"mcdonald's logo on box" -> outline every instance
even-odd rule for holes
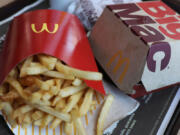
[[[130,3],[126,4],[110,5],[106,7],[103,13],[93,28],[93,29],[89,38],[96,58],[104,69],[119,88],[127,93],[132,94],[134,93],[133,87],[141,81],[147,93],[170,85],[176,84],[180,82],[180,75],[177,74],[180,68],[180,63],[177,61],[180,60],[180,15],[175,12],[167,6],[167,5],[160,1],[151,1],[153,2]]]
[[[56,33],[59,27],[59,24],[54,24],[54,28],[51,32],[48,28],[47,25],[47,23],[43,23],[42,26],[43,27],[39,30],[36,29],[35,24],[31,24],[31,28],[33,32],[38,33],[44,32],[45,31],[51,34],[52,34]]]

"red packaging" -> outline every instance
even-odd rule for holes
[[[77,17],[71,14],[64,12],[53,10],[38,10],[36,11],[29,12],[15,18],[11,24],[5,41],[3,50],[0,54],[0,84],[1,84],[10,71],[20,62],[26,58],[33,55],[37,54],[42,53],[53,56],[58,58],[70,66],[81,70],[92,71],[98,72],[98,70],[95,62],[94,57],[87,38],[83,28],[80,22]],[[84,80],[88,86],[93,88],[99,92],[105,95],[104,87],[103,89],[102,81],[94,81]]]
[[[41,53],[47,54],[56,57],[65,62],[69,66],[83,70],[92,71],[98,71],[90,46],[83,28],[79,20],[73,15],[67,13],[54,10],[39,10],[37,11],[29,12],[15,18],[11,24],[5,41],[3,50],[0,54],[0,84],[1,84],[10,71],[20,62],[29,56]],[[120,92],[114,87],[105,81],[104,85],[106,89],[107,93],[111,93],[115,97],[107,118],[104,124],[104,129],[108,128],[111,124],[123,118],[132,113],[138,108],[139,104],[135,100]],[[94,100],[97,100],[97,104],[96,108],[92,113],[88,113],[85,118],[81,119],[86,130],[89,135],[96,135],[96,122],[98,118],[101,109],[104,102],[104,96],[97,94]],[[33,125],[24,129],[19,126],[13,129],[14,134],[42,135],[49,134],[57,134],[66,135],[63,131],[63,126],[61,125],[55,129],[47,128],[39,128]],[[99,92],[105,95],[104,87],[103,89],[102,81],[91,81],[85,80],[88,86],[93,88]],[[77,130],[73,127],[73,135],[75,135]]]

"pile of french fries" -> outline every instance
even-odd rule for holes
[[[91,72],[79,70],[68,66],[56,58],[54,57],[42,54],[39,54],[28,58],[16,66],[9,74],[0,88],[0,109],[4,115],[11,126],[14,127],[18,124],[23,127],[27,127],[28,125],[33,124],[42,128],[50,124],[50,128],[54,129],[61,124],[64,124],[64,132],[68,135],[72,135],[72,128],[74,124],[79,135],[86,135],[85,129],[81,120],[81,117],[85,116],[89,111],[95,110],[96,103],[93,98],[96,91],[91,88],[87,86],[84,80],[102,80],[102,74],[98,72]],[[105,121],[108,111],[114,99],[112,95],[108,95],[100,113],[97,122],[97,135],[103,135],[103,125]]]

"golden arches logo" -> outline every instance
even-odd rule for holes
[[[121,73],[118,81],[121,83],[125,76],[128,70],[130,62],[129,58],[123,58],[122,53],[122,51],[119,51],[113,55],[109,61],[106,66],[109,68],[113,62],[114,62],[116,58],[118,58],[118,62],[113,69],[113,73],[117,73],[118,70],[124,63],[125,65],[123,69],[122,73]]]
[[[32,27],[33,32],[37,33],[41,33],[41,32],[45,31],[51,34],[52,34],[56,33],[59,27],[59,25],[58,24],[54,24],[54,28],[53,31],[50,31],[47,26],[47,23],[43,23],[42,28],[38,31],[35,26],[35,24],[31,24],[31,29]]]

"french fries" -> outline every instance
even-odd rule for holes
[[[8,101],[13,100],[19,97],[19,94],[17,92],[13,91],[9,91],[7,94],[0,96],[0,99],[4,101]]]
[[[80,107],[79,112],[80,116],[84,116],[89,110],[93,99],[93,90],[90,88],[89,88],[85,95],[84,99]]]
[[[61,97],[67,97],[72,95],[80,91],[85,90],[85,88],[87,88],[86,84],[84,82],[84,84],[77,86],[72,86],[66,87],[62,89],[61,90],[59,94]]]
[[[23,77],[27,75],[26,70],[26,69],[31,63],[33,59],[32,55],[31,57],[27,58],[24,62],[20,70],[20,77]]]
[[[94,72],[84,71],[73,68],[67,66],[62,64],[59,60],[56,64],[56,69],[60,72],[71,75],[75,76],[82,79],[89,80],[102,80],[102,74],[97,72]]]
[[[52,122],[52,123],[50,127],[50,128],[54,129],[55,128],[59,125],[61,125],[59,124],[63,121],[61,119],[57,118],[55,118]]]
[[[78,102],[82,96],[83,95],[83,91],[82,91],[78,93],[73,95],[70,97],[69,96],[68,102],[64,109],[63,108],[63,112],[67,112],[67,113],[71,111],[75,106]]]
[[[56,110],[52,108],[47,106],[43,106],[36,104],[31,104],[31,106],[35,107],[33,108],[37,108],[37,109],[47,113],[51,115],[56,117],[65,121],[69,121],[68,122],[71,120],[71,116],[67,113],[63,113]]]
[[[71,83],[75,86],[78,86],[82,84],[82,80],[81,80],[78,78],[77,78]]]
[[[73,123],[71,122],[72,123],[65,122],[64,126],[64,130],[66,135],[72,135],[72,133]]]
[[[109,111],[114,99],[115,98],[111,95],[108,95],[106,101],[104,102],[104,106],[103,106],[99,115],[99,116],[97,124],[97,135],[102,135],[103,133],[104,123],[106,119],[108,112]]]
[[[84,80],[102,80],[102,74],[97,72],[84,71],[70,67],[62,63],[61,61],[54,57],[41,54],[29,57],[12,70],[6,78],[4,82],[0,87],[0,109],[7,118],[7,120],[12,127],[14,127],[18,124],[22,124],[22,127],[26,127],[31,124],[33,124],[42,128],[48,125],[53,129],[62,124],[64,125],[64,132],[68,135],[73,135],[73,125],[75,125],[79,135],[86,135],[85,129],[81,120],[81,117],[85,116],[88,112],[93,110],[97,104],[93,99],[95,91],[87,86]],[[110,106],[112,102],[112,97],[108,97],[101,112],[100,116],[98,120],[97,131],[98,135],[102,135],[103,125],[106,116]]]
[[[28,99],[28,95],[24,92],[22,87],[20,83],[15,79],[11,77],[7,77],[5,81],[11,85],[13,88],[14,86],[14,88],[18,93],[18,94],[24,98],[24,99]]]
[[[9,123],[12,127],[16,127],[17,123],[12,117],[13,109],[12,105],[10,103],[6,102],[1,102],[2,110],[3,112],[6,116]]]
[[[29,75],[38,75],[47,71],[49,70],[44,66],[38,63],[34,63],[29,65],[31,66],[29,67],[27,67],[26,70],[26,74]]]
[[[29,113],[28,111],[25,115],[24,113],[24,118],[22,122],[22,127],[24,128],[31,124],[33,120],[32,118],[32,114],[33,112],[31,110]]]
[[[56,58],[50,56],[44,55],[38,55],[38,58],[41,64],[46,66],[49,70],[53,70],[56,64],[57,60]]]
[[[82,122],[80,118],[78,118],[74,120],[74,124],[78,132],[78,135],[87,135],[87,134],[84,127]]]
[[[49,124],[54,118],[54,116],[47,114],[44,118],[41,125],[41,128],[43,128]]]
[[[33,120],[37,120],[41,119],[44,115],[44,112],[38,110],[34,112],[31,116]]]
[[[21,116],[21,115],[30,111],[33,110],[33,107],[29,105],[25,105],[23,106],[22,106],[16,109],[13,113],[13,119],[15,119],[19,116]]]
[[[46,71],[48,72],[44,72],[43,75],[50,77],[59,78],[61,79],[74,80],[74,76],[70,75],[66,75],[62,73],[55,71]]]

